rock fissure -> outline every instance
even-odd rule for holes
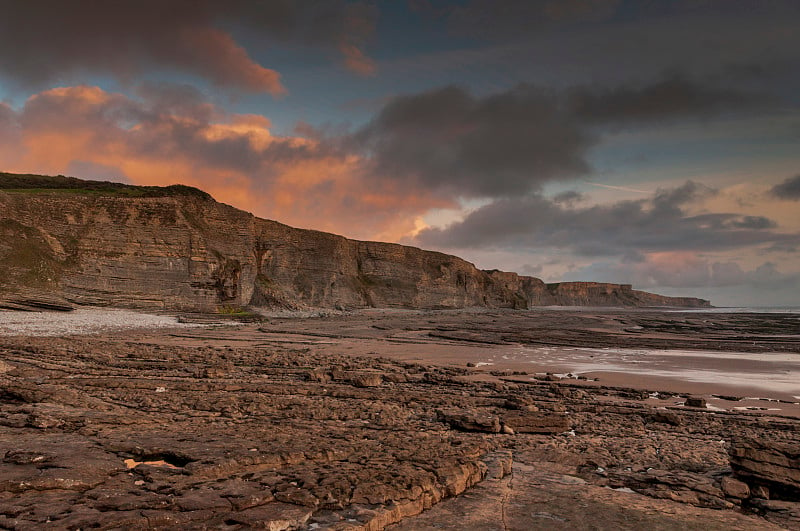
[[[509,472],[506,490],[501,501],[501,519],[504,531],[510,531],[507,514],[507,506],[513,491],[514,474],[513,463],[513,453],[512,456],[512,460],[510,472]]]

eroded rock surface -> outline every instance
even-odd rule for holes
[[[435,369],[376,360],[352,359],[288,350],[187,349],[86,340],[3,341],[0,352],[11,368],[0,375],[0,526],[31,529],[49,521],[60,528],[209,526],[293,529],[307,524],[333,528],[349,521],[373,526],[386,524],[430,507],[445,497],[457,495],[483,478],[487,469],[482,458],[500,443],[498,435],[482,437],[454,430],[437,418],[436,409],[442,406],[472,406],[483,396],[497,392],[492,388],[465,386],[445,370],[438,369],[435,387],[423,377]],[[323,383],[307,379],[311,367],[344,377]]]
[[[647,526],[657,529],[700,528],[704,521],[733,529],[771,529],[770,521],[791,528],[796,510],[794,498],[768,499],[744,492],[730,467],[731,442],[742,438],[769,441],[772,449],[795,443],[800,435],[800,420],[672,406],[666,397],[661,407],[645,403],[651,393],[619,388],[579,387],[570,379],[513,381],[468,369],[329,353],[324,343],[290,348],[267,342],[268,333],[227,328],[202,332],[66,339],[0,338],[0,526],[14,529],[61,528],[380,529],[399,522],[411,529],[424,529],[424,521],[411,518],[456,496],[452,503],[476,503],[474,526],[449,518],[462,529],[578,528],[591,526],[602,529]],[[190,347],[171,344],[203,336],[202,342]],[[739,510],[756,511],[766,517],[739,514]],[[419,518],[435,517],[437,509]]]

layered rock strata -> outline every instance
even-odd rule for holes
[[[741,480],[751,486],[750,490],[755,494],[759,494],[764,498],[774,497],[800,500],[800,442],[779,442],[749,438],[744,438],[735,442],[730,449],[730,462],[736,476]]]
[[[30,188],[43,185],[37,181],[24,189],[25,179],[0,173],[0,293],[14,305],[14,293],[21,287],[50,298],[60,296],[68,303],[180,310],[215,311],[248,306],[289,308],[310,307],[339,308],[389,307],[427,309],[485,306],[523,309],[545,305],[645,306],[708,306],[707,300],[664,297],[635,290],[629,285],[586,283],[546,284],[539,279],[500,271],[482,271],[458,257],[395,244],[358,241],[318,231],[298,229],[265,219],[217,202],[198,190],[186,187],[134,187],[74,180],[47,182],[69,188]]]

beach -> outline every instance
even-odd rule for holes
[[[372,310],[345,312],[274,313],[252,322],[237,322],[223,316],[149,315],[89,308],[68,314],[0,314],[0,343],[0,445],[5,449],[0,467],[0,526],[24,529],[51,523],[58,528],[195,528],[246,529],[258,524],[284,529],[509,529],[539,525],[558,528],[788,529],[800,522],[792,461],[800,430],[796,379],[798,360],[797,314],[694,313],[586,308],[578,310],[506,311],[491,310],[443,311]]]

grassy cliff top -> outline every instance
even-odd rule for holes
[[[185,196],[211,200],[212,198],[209,194],[199,189],[185,185],[155,186],[139,186],[107,181],[90,181],[61,175],[55,176],[49,176],[26,174],[16,174],[0,172],[0,190],[8,192],[25,193],[33,194],[59,192],[86,195],[97,195],[123,197],[162,197]]]

